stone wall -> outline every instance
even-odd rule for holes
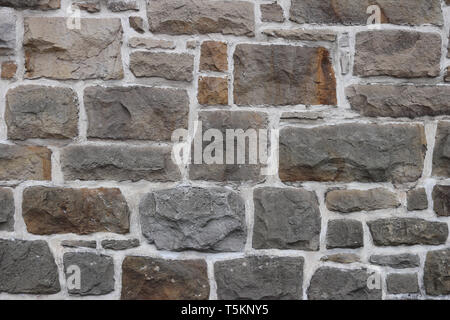
[[[0,299],[288,299],[450,299],[450,94],[449,57],[450,0],[280,0],[275,2],[254,0],[0,0]],[[261,164],[174,164],[172,133],[177,129],[189,129],[188,146],[196,132],[197,119],[202,121],[203,129],[268,129],[279,134],[279,156],[270,160],[276,171],[263,175]],[[370,5],[378,5],[381,24],[367,26]],[[71,286],[74,265],[81,271],[81,286]]]

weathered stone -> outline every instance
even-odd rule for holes
[[[198,85],[198,100],[199,104],[206,105],[228,105],[228,82],[227,78],[209,77],[200,77]]]
[[[310,285],[307,292],[309,300],[381,300],[382,297],[382,293],[380,289],[368,289],[368,278],[372,275],[365,269],[356,269],[352,270],[327,267],[321,267],[316,271],[312,277]]]
[[[150,31],[154,33],[162,33],[174,35],[187,34],[197,34],[220,33],[227,35],[244,36],[253,37],[255,32],[254,9],[254,4],[246,1],[221,1],[199,0],[156,0],[154,1],[149,1],[147,7],[147,13],[149,20]]]
[[[437,129],[436,138],[433,157],[433,176],[450,177],[450,122],[439,122]]]
[[[406,245],[410,246],[415,245],[435,245],[444,244],[447,240],[449,231],[447,223],[427,221],[422,219],[412,218],[386,218],[367,222],[370,231],[372,235],[373,241],[376,246],[397,246]]]
[[[23,217],[29,233],[43,235],[73,233],[83,235],[98,232],[110,232],[124,234],[129,232],[129,218],[130,212],[127,203],[120,190],[116,188],[107,189],[103,188],[95,189],[77,189],[53,187],[43,187],[37,186],[24,189],[22,206],[23,212]]]
[[[97,145],[72,145],[61,150],[61,163],[64,176],[66,180],[110,180],[125,181],[129,180],[134,181],[144,180],[153,181],[177,181],[180,177],[180,172],[177,166],[172,162],[171,155],[171,147],[160,146],[108,145],[110,146]]]
[[[0,56],[5,55],[9,55],[14,54],[16,45],[16,17],[12,9],[0,8]],[[1,6],[1,0],[0,1]]]
[[[225,42],[213,41],[204,41],[201,45],[200,65],[199,67],[201,71],[208,71],[225,72],[228,70],[227,45]]]
[[[244,247],[246,239],[245,206],[244,200],[236,193],[224,188],[177,187],[172,189],[158,190],[145,196],[141,201],[139,209],[140,213],[140,220],[143,234],[149,243],[154,243],[158,249],[175,251],[192,250],[215,252],[242,251]]]
[[[383,188],[374,188],[376,189],[362,190],[335,190],[329,191],[326,195],[326,205],[328,210],[341,212],[344,213],[348,213],[360,211],[368,211],[392,208],[396,208],[401,205],[395,193]]]
[[[72,5],[73,6],[82,10],[86,11],[90,13],[95,13],[100,12],[101,8],[100,4],[100,0],[77,0],[73,2]]]
[[[260,6],[261,16],[261,20],[264,22],[284,22],[285,18],[284,17],[284,13],[282,8],[279,4],[275,3],[270,3],[272,4],[261,4]]]
[[[330,126],[323,126],[311,128],[286,127],[280,131],[280,166],[279,173],[282,181],[338,181],[349,182],[353,181],[370,182],[376,182],[391,181],[395,183],[404,183],[418,180],[422,176],[426,147],[426,139],[423,126],[419,125],[399,124],[370,124],[349,123]]]
[[[130,54],[130,69],[136,77],[154,77],[163,78],[168,80],[181,81],[187,81],[189,82],[193,80],[194,56],[189,54],[183,53],[179,54],[177,53],[151,52],[137,51]]]
[[[44,18],[40,17],[24,17],[24,38],[23,42],[25,53],[25,62],[26,71],[25,78],[33,79],[42,77],[63,80],[79,80],[99,78],[106,80],[123,79],[123,71],[121,54],[122,28],[120,19],[111,18],[99,19],[90,19],[80,18],[81,29],[69,29],[67,18],[61,17]]]
[[[264,166],[259,156],[255,164],[250,161],[250,145],[247,149],[248,142],[245,148],[238,148],[239,143],[238,139],[231,137],[230,140],[234,141],[234,149],[226,148],[226,130],[234,130],[234,133],[238,133],[237,130],[241,130],[245,133],[257,132],[268,129],[268,117],[265,113],[249,111],[205,111],[199,112],[198,119],[202,126],[197,129],[197,134],[201,135],[200,140],[208,129],[217,129],[222,133],[223,141],[223,155],[221,164],[216,162],[208,165],[204,158],[197,162],[193,156],[193,163],[189,165],[189,173],[190,179],[195,180],[229,181],[242,182],[259,182],[264,180],[265,178],[261,172]],[[194,142],[193,151],[204,155],[206,149],[212,142],[204,141],[202,146],[197,146]],[[239,163],[237,157],[239,150],[244,156],[244,160]],[[231,163],[227,161],[227,156],[235,160]],[[199,147],[203,149],[198,152]]]
[[[309,104],[314,105],[336,105],[336,81],[330,57],[329,51],[323,47],[313,48],[283,45],[238,44],[234,53],[234,102],[239,105],[268,105],[272,106],[281,105]]]
[[[346,89],[346,94],[352,108],[364,116],[373,117],[391,117],[395,118],[404,117],[412,118],[426,116],[436,116],[450,114],[450,86],[432,86],[410,85],[389,85],[372,84],[368,85],[352,85]]]
[[[34,146],[22,146],[6,144],[0,144],[0,181],[13,180],[51,180],[52,175],[51,172],[51,156],[52,152],[46,147]]]
[[[416,273],[412,274],[388,274],[386,278],[387,292],[391,294],[414,294],[419,293],[418,275]]]
[[[59,9],[60,7],[60,1],[62,0],[0,0],[0,8],[1,6],[12,7],[18,9],[33,9],[44,10],[44,11],[48,10],[52,10]]]
[[[432,196],[433,198],[434,206],[434,210],[438,216],[446,216],[446,217],[450,216],[450,185],[436,185],[433,190]]]
[[[104,240],[100,243],[104,249],[115,250],[125,250],[137,247],[140,245],[140,241],[137,239],[131,239],[127,240]]]
[[[432,251],[428,252],[427,255],[424,270],[424,284],[426,293],[433,296],[446,295],[450,295],[450,249],[443,249],[445,250]]]
[[[444,77],[444,81],[446,82],[450,82],[450,67],[447,67],[445,76]]]
[[[336,41],[337,36],[336,32],[329,30],[317,30],[295,29],[267,29],[262,31],[264,32],[262,33],[270,37],[283,38],[289,40],[314,41],[327,41],[332,42]]]
[[[435,33],[426,33],[414,31],[398,30],[382,30],[380,31],[364,31],[356,34],[354,70],[354,74],[362,77],[375,76],[388,76],[404,78],[429,77],[437,77],[440,73],[441,47],[441,38],[439,34]]]
[[[61,244],[63,247],[74,248],[89,248],[96,249],[97,247],[97,242],[94,240],[91,241],[87,240],[65,240],[61,242]]]
[[[156,49],[175,49],[176,45],[173,41],[156,39],[137,37],[133,37],[129,39],[128,45],[132,48],[147,49],[147,50]]]
[[[73,295],[87,296],[88,295],[103,295],[112,292],[114,289],[114,262],[112,257],[104,255],[98,255],[94,253],[82,252],[70,252],[64,254],[63,261],[64,259],[64,272],[68,280],[74,271],[69,267],[76,266],[80,269],[80,289],[73,288],[69,288],[68,292]]]
[[[300,23],[324,24],[367,25],[369,16],[371,15],[367,13],[368,6],[375,4],[381,9],[381,23],[386,23],[400,25],[411,25],[434,24],[439,26],[443,24],[443,19],[441,7],[439,0],[378,0],[342,0],[338,1],[328,0],[291,0],[290,20]]]
[[[149,140],[158,141],[170,141],[173,131],[180,128],[188,128],[189,100],[186,90],[137,86],[115,87],[106,87],[96,86],[85,89],[84,96],[84,102],[88,119],[88,129],[87,134],[89,138]]]
[[[332,220],[328,222],[327,234],[326,237],[327,241],[326,245],[327,249],[342,248],[358,248],[363,247],[364,243],[363,236],[363,229],[362,222],[356,220],[348,219],[340,219],[338,220]]]
[[[107,0],[107,4],[106,4],[108,9],[113,12],[119,12],[131,10],[138,11],[139,9],[137,0]]]
[[[254,249],[286,249],[314,251],[319,250],[319,246],[321,226],[321,217],[317,198],[314,192],[311,192],[304,189],[278,188],[259,188],[254,191],[254,200],[255,216],[253,242]]]
[[[387,266],[396,269],[415,268],[420,266],[420,259],[418,255],[405,253],[404,254],[390,255],[372,255],[369,260],[371,264],[382,266]]]
[[[321,261],[338,263],[343,264],[349,264],[353,263],[360,262],[360,258],[358,255],[349,253],[337,253],[339,254],[334,254],[325,256],[321,258]]]
[[[17,65],[15,62],[11,61],[5,61],[7,62],[3,62],[1,66],[1,79],[8,80],[10,80],[14,78],[16,74],[17,70]]]
[[[418,189],[414,189],[407,192],[407,207],[408,211],[420,210],[424,210],[428,208],[428,201],[426,192],[424,188],[420,188]]]
[[[33,85],[24,85],[9,90],[6,95],[6,103],[5,118],[8,129],[8,139],[22,140],[36,138],[43,138],[64,139],[73,138],[78,135],[78,99],[76,94],[72,89],[63,87],[53,87]]]
[[[12,189],[6,188],[0,188],[0,231],[14,231],[14,216],[15,210],[14,197]]]
[[[167,260],[161,259],[129,256],[125,258],[122,267],[122,285],[121,300],[208,300],[210,288],[207,272],[207,266],[205,260]]]
[[[24,294],[53,294],[60,291],[60,286],[57,266],[48,245],[45,241],[0,240],[0,250],[1,254],[0,265],[0,292],[5,292],[15,294],[23,293]]]
[[[145,32],[144,27],[144,22],[142,17],[136,16],[131,16],[130,18],[129,16],[129,21],[130,27],[139,33],[143,33]]]
[[[245,258],[217,262],[214,264],[215,278],[217,285],[217,294],[219,299],[224,300],[297,300],[302,299],[303,273],[304,259],[301,257],[280,257],[258,256],[250,256]]]

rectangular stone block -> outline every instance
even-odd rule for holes
[[[371,264],[390,267],[396,269],[415,268],[420,266],[420,258],[417,254],[401,253],[403,254],[389,255],[374,255],[370,256],[369,261]]]
[[[369,211],[399,207],[401,204],[395,194],[386,189],[380,188],[373,188],[375,189],[363,190],[333,190],[326,193],[326,205],[328,210],[346,213],[361,211]]]
[[[442,121],[438,123],[436,139],[433,156],[433,170],[432,172],[433,176],[450,177],[450,122]]]
[[[12,9],[6,9],[0,7],[0,56],[5,55],[10,55],[14,54],[16,46],[16,17]]]
[[[28,9],[43,10],[43,11],[59,9],[61,6],[60,2],[62,1],[60,0],[0,0],[0,6],[12,7],[18,9]]]
[[[398,274],[388,274],[386,278],[387,292],[391,294],[416,294],[420,293],[417,273],[411,274]]]
[[[448,295],[450,294],[450,283],[448,280],[450,277],[450,249],[442,249],[444,250],[430,251],[427,253],[426,258],[424,269],[424,275],[423,280],[425,288],[426,293],[433,296]]]
[[[15,208],[13,190],[8,188],[0,188],[0,231],[14,231],[14,218]]]
[[[266,29],[261,32],[269,37],[277,38],[281,38],[289,40],[310,41],[327,41],[332,42],[336,41],[337,33],[331,30],[320,30],[314,29],[310,30],[302,29]]]

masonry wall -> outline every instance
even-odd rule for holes
[[[450,2],[442,0],[359,0],[338,2],[329,0],[232,1],[182,0],[0,0],[0,299],[274,299],[450,299],[450,120],[449,53]],[[210,129],[254,129],[278,132],[269,143],[279,146],[278,156],[270,159],[267,173],[263,164],[176,164],[171,157],[173,131],[185,128],[190,134],[178,145],[190,146],[195,135]],[[368,26],[369,11],[370,5],[378,5],[381,24]],[[77,267],[81,273],[81,287],[72,286]]]

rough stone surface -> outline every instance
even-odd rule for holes
[[[16,17],[11,9],[5,9],[0,7],[0,56],[13,54],[15,50],[16,44]],[[0,1],[1,6],[1,0]]]
[[[205,260],[166,260],[153,258],[139,257],[126,257],[122,265],[122,287],[121,300],[208,300],[210,288],[207,273],[207,266]]]
[[[78,135],[78,99],[76,94],[71,88],[42,86],[32,85],[25,85],[14,88],[8,91],[6,95],[6,103],[5,118],[8,128],[8,138],[12,139],[21,140],[36,138],[44,138],[62,139],[73,138]]]
[[[401,254],[389,255],[374,255],[370,256],[369,262],[375,265],[384,266],[390,267],[396,269],[415,268],[420,266],[420,259],[418,255],[406,253]]]
[[[129,39],[128,45],[132,48],[145,49],[149,50],[154,49],[175,49],[176,45],[173,41],[165,40],[161,40],[149,38],[137,37],[133,37]]]
[[[162,78],[175,81],[187,81],[189,82],[193,80],[194,56],[189,54],[184,53],[178,54],[179,53],[150,52],[138,51],[130,54],[130,68],[133,74],[137,77],[153,77]]]
[[[314,41],[327,41],[332,42],[336,41],[337,36],[336,32],[329,30],[316,30],[294,29],[267,29],[262,31],[264,32],[262,33],[270,37],[283,38],[289,40]]]
[[[450,216],[450,185],[436,185],[433,190],[432,196],[433,198],[434,206],[434,210],[438,216],[442,216],[446,217]]]
[[[362,77],[375,76],[388,76],[405,78],[428,77],[435,77],[439,75],[440,71],[441,49],[441,38],[439,34],[435,33],[427,33],[414,31],[398,30],[383,30],[381,31],[364,31],[356,34],[354,74]]]
[[[150,31],[154,33],[161,33],[173,35],[219,33],[226,35],[244,36],[253,37],[255,29],[254,12],[254,4],[246,1],[232,1],[186,0],[157,0],[148,2],[147,9],[147,14],[149,21]]]
[[[178,167],[172,162],[171,155],[171,148],[164,146],[144,146],[122,145],[91,145],[75,145],[67,147],[61,150],[61,163],[64,176],[66,180],[100,180],[137,181],[141,180],[156,181],[177,181],[180,177],[180,173]]]
[[[433,157],[433,170],[432,174],[435,176],[450,177],[450,122],[439,122],[437,129],[436,138]]]
[[[228,105],[228,82],[227,78],[209,77],[200,77],[198,87],[198,100],[199,104],[206,105]]]
[[[420,210],[424,210],[428,208],[428,201],[426,192],[424,188],[421,188],[417,189],[411,190],[407,192],[407,207],[408,211]]]
[[[217,284],[217,291],[218,299],[225,300],[297,300],[302,299],[303,271],[304,259],[301,257],[280,257],[258,256],[251,256],[246,258],[215,262],[214,267],[215,277]]]
[[[61,242],[61,244],[63,247],[72,248],[89,248],[96,249],[97,247],[97,243],[95,240],[91,241],[87,240],[65,240]]]
[[[308,299],[313,300],[380,300],[382,296],[381,290],[377,289],[369,289],[367,285],[368,279],[371,275],[366,269],[357,269],[351,270],[328,267],[321,267],[313,274],[309,287],[307,291]]]
[[[204,41],[201,45],[200,65],[199,67],[201,71],[205,71],[226,72],[228,69],[227,45],[225,42],[213,41]]]
[[[0,0],[0,6],[4,6],[11,7],[19,9],[29,9],[48,10],[52,10],[59,9],[61,6],[60,2],[62,1],[60,0]]]
[[[360,258],[358,255],[349,253],[337,253],[339,254],[334,254],[325,256],[321,258],[321,261],[326,261],[343,264],[348,264],[360,262]]]
[[[387,117],[398,118],[402,117],[413,118],[427,116],[450,115],[450,86],[432,86],[410,85],[388,85],[372,84],[370,85],[352,85],[346,89],[346,94],[352,108],[363,116],[374,117]]]
[[[145,196],[141,201],[139,208],[141,225],[143,234],[149,243],[154,243],[158,249],[175,251],[190,250],[213,252],[242,251],[246,241],[245,202],[237,193],[224,188],[177,187],[172,189],[159,190]]]
[[[5,144],[0,144],[0,181],[13,180],[51,180],[52,175],[51,170],[51,156],[52,152],[46,147],[34,146],[24,146]]]
[[[12,189],[6,188],[0,188],[0,231],[13,231],[14,227],[14,216],[15,210],[14,197]]]
[[[121,79],[123,75],[122,60],[121,56],[122,28],[120,19],[113,18],[93,19],[81,18],[80,23],[81,29],[68,29],[67,24],[67,18],[59,17],[46,18],[42,17],[25,17],[24,22],[24,35],[25,65],[26,69],[25,78],[34,79],[43,77],[47,78],[65,80],[79,80],[99,78],[106,80]]]
[[[427,221],[422,219],[412,218],[387,218],[368,222],[369,229],[372,235],[373,241],[376,246],[398,246],[405,245],[409,246],[416,245],[437,245],[446,243],[449,231],[447,223]]]
[[[388,274],[386,278],[387,292],[391,294],[414,294],[419,293],[418,275],[416,273],[412,274]]]
[[[131,10],[138,11],[139,9],[137,0],[107,0],[107,4],[106,4],[108,9],[113,12],[119,12]]]
[[[129,16],[129,21],[130,27],[139,33],[143,33],[145,32],[144,27],[144,22],[142,17],[136,16],[131,16],[130,18]]]
[[[336,105],[336,81],[329,53],[327,49],[321,47],[313,48],[283,45],[238,44],[234,53],[234,102],[239,105],[269,105],[273,106],[282,105],[308,104],[315,105]]]
[[[137,239],[131,239],[127,240],[104,240],[100,243],[104,249],[115,250],[125,250],[137,247],[140,245],[140,241]]]
[[[422,173],[426,148],[426,141],[424,129],[421,125],[397,124],[388,124],[384,125],[374,124],[347,123],[330,126],[324,126],[309,128],[286,127],[280,131],[280,166],[279,173],[282,181],[339,181],[348,182],[352,181],[373,182],[391,181],[395,183],[401,183],[415,181],[421,177]]]
[[[300,23],[327,24],[360,25],[366,25],[370,15],[367,12],[367,8],[371,5],[375,4],[379,6],[382,12],[381,23],[386,23],[400,25],[411,25],[434,24],[439,26],[443,24],[441,5],[439,0],[378,0],[374,1],[370,0],[342,0],[338,1],[328,0],[291,0],[290,20]]]
[[[64,254],[63,261],[64,259],[64,270],[67,280],[74,272],[67,268],[71,266],[76,266],[80,268],[80,273],[81,285],[80,289],[68,289],[68,292],[73,295],[87,296],[90,295],[103,295],[112,292],[114,289],[114,262],[112,257],[104,255],[98,255],[94,253],[80,252],[70,252]]]
[[[60,291],[60,286],[58,273],[58,269],[53,256],[46,241],[1,240],[0,241],[0,250],[1,254],[0,265],[0,292],[5,292],[15,294],[21,293],[26,294],[53,294]]]
[[[77,189],[53,187],[43,187],[37,186],[24,189],[22,206],[23,212],[23,217],[29,233],[43,235],[73,233],[83,235],[98,232],[110,232],[122,234],[129,232],[129,218],[130,212],[126,201],[119,189],[107,189],[103,188],[95,189]]]
[[[348,219],[341,219],[337,220],[332,220],[328,222],[327,234],[326,237],[327,241],[326,245],[327,249],[342,248],[359,248],[364,245],[363,234],[363,227],[361,222],[356,220]]]
[[[14,79],[17,71],[17,64],[13,61],[5,61],[7,62],[3,62],[1,66],[1,79],[8,80]]]
[[[318,201],[315,193],[303,189],[273,188],[259,188],[254,191],[254,200],[255,216],[253,242],[253,248],[258,249],[285,249],[314,251],[319,250],[319,245],[321,226],[321,219]]]
[[[285,19],[282,7],[278,4],[276,3],[272,3],[270,4],[261,4],[260,6],[261,16],[261,20],[264,22],[284,22]]]
[[[96,86],[85,89],[84,94],[84,103],[88,119],[88,129],[87,134],[89,138],[149,140],[158,141],[170,141],[173,131],[180,128],[188,128],[189,98],[185,90],[138,86],[116,87],[106,87]]]
[[[360,211],[369,211],[382,209],[395,208],[399,207],[401,205],[395,193],[383,188],[374,188],[376,189],[362,190],[335,190],[329,191],[326,195],[326,205],[328,210],[341,212],[344,213],[348,213]]]
[[[88,12],[91,13],[95,13],[100,12],[101,8],[100,4],[100,0],[75,0],[77,1],[73,1],[72,6]]]
[[[425,265],[424,270],[424,277],[423,279],[426,293],[433,296],[444,295],[450,295],[450,249],[445,249],[443,250],[431,251],[427,253]]]

